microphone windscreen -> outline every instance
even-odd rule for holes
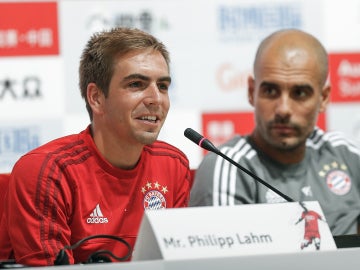
[[[194,130],[190,128],[187,128],[184,132],[184,136],[191,140],[192,141],[196,144],[199,145],[200,142],[203,138],[203,136],[199,134],[199,133]]]
[[[205,149],[212,152],[218,153],[219,151],[210,141],[200,134],[194,130],[190,128],[187,128],[184,132],[185,137],[186,137],[192,141],[196,144]]]

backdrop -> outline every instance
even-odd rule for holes
[[[183,136],[184,129],[190,127],[204,134],[217,145],[237,133],[247,134],[253,127],[252,109],[247,102],[247,77],[252,71],[252,64],[256,48],[262,38],[274,31],[283,28],[298,28],[314,34],[325,46],[329,53],[330,65],[330,81],[333,87],[331,101],[327,111],[319,119],[319,125],[325,129],[343,131],[358,143],[360,138],[360,2],[356,0],[328,1],[314,0],[154,0],[113,0],[4,1],[0,0],[0,172],[8,172],[19,157],[26,152],[54,138],[83,130],[90,123],[78,86],[78,65],[81,52],[91,34],[99,30],[120,26],[136,27],[152,33],[166,44],[171,54],[171,74],[173,81],[170,91],[171,107],[168,118],[159,138],[177,146],[187,154],[192,168],[196,168],[203,157],[203,151]]]

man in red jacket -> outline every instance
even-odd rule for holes
[[[158,209],[187,206],[189,197],[189,185],[190,175],[188,159],[180,150],[164,142],[156,140],[167,115],[170,104],[168,90],[171,81],[169,70],[169,55],[165,46],[154,37],[139,30],[123,28],[116,28],[111,30],[93,34],[82,53],[79,70],[81,95],[85,100],[91,123],[85,130],[80,133],[56,139],[26,154],[18,160],[13,169],[10,180],[0,232],[0,259],[15,258],[17,263],[31,266],[42,265],[53,265],[60,250],[90,236],[102,234],[114,236],[126,241],[129,246],[120,241],[106,238],[96,238],[65,252],[71,264],[86,261],[93,252],[105,249],[120,257],[126,256],[134,245],[144,210]]]

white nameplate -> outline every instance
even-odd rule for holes
[[[319,250],[335,250],[336,246],[332,235],[324,217],[321,207],[317,201],[301,203],[253,204],[222,207],[201,207],[168,209],[156,211],[154,210],[146,211],[143,217],[138,236],[134,249],[133,260],[149,260],[162,259],[166,260],[177,259],[206,258],[243,255],[300,252]]]

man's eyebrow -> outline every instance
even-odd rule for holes
[[[278,86],[278,84],[272,82],[264,81],[262,83],[261,81],[260,87],[268,87],[277,88]]]
[[[170,83],[171,83],[171,77],[169,76],[163,76],[165,77],[161,77],[157,80],[160,81],[166,81]]]
[[[138,79],[148,81],[151,79],[149,77],[144,75],[135,73],[136,74],[131,74],[125,77],[124,78],[123,80],[125,81],[134,79]]]
[[[294,88],[298,89],[302,89],[307,88],[305,89],[313,90],[313,87],[309,84],[305,83],[301,84],[302,83],[294,85]]]
[[[135,74],[131,74],[123,78],[125,79],[122,80],[126,81],[129,80],[138,79],[146,81],[150,81],[151,80],[150,77],[140,74],[136,73]],[[171,77],[169,76],[163,76],[165,77],[161,77],[156,81],[166,81],[170,83],[171,81]]]
[[[305,83],[299,83],[294,85],[290,88],[295,89],[308,89],[310,90],[314,88],[309,84]],[[260,87],[265,87],[278,88],[279,86],[278,84],[273,82],[263,81],[260,85]]]

